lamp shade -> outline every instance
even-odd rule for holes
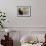
[[[5,29],[5,32],[8,33],[10,32],[9,29]]]

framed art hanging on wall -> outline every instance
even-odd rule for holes
[[[27,17],[31,16],[31,6],[17,6],[17,16],[20,17]]]

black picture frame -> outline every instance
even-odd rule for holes
[[[31,15],[31,6],[17,6],[17,16],[20,17],[30,17]],[[24,10],[25,10],[25,11],[24,12]]]

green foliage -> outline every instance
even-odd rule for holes
[[[3,25],[5,24],[3,24],[5,21],[6,20],[6,16],[4,12],[0,12],[0,27],[3,28],[4,26]]]

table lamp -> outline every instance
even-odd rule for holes
[[[9,35],[9,31],[10,33],[9,29],[5,29],[5,31],[7,34],[8,37]]]

